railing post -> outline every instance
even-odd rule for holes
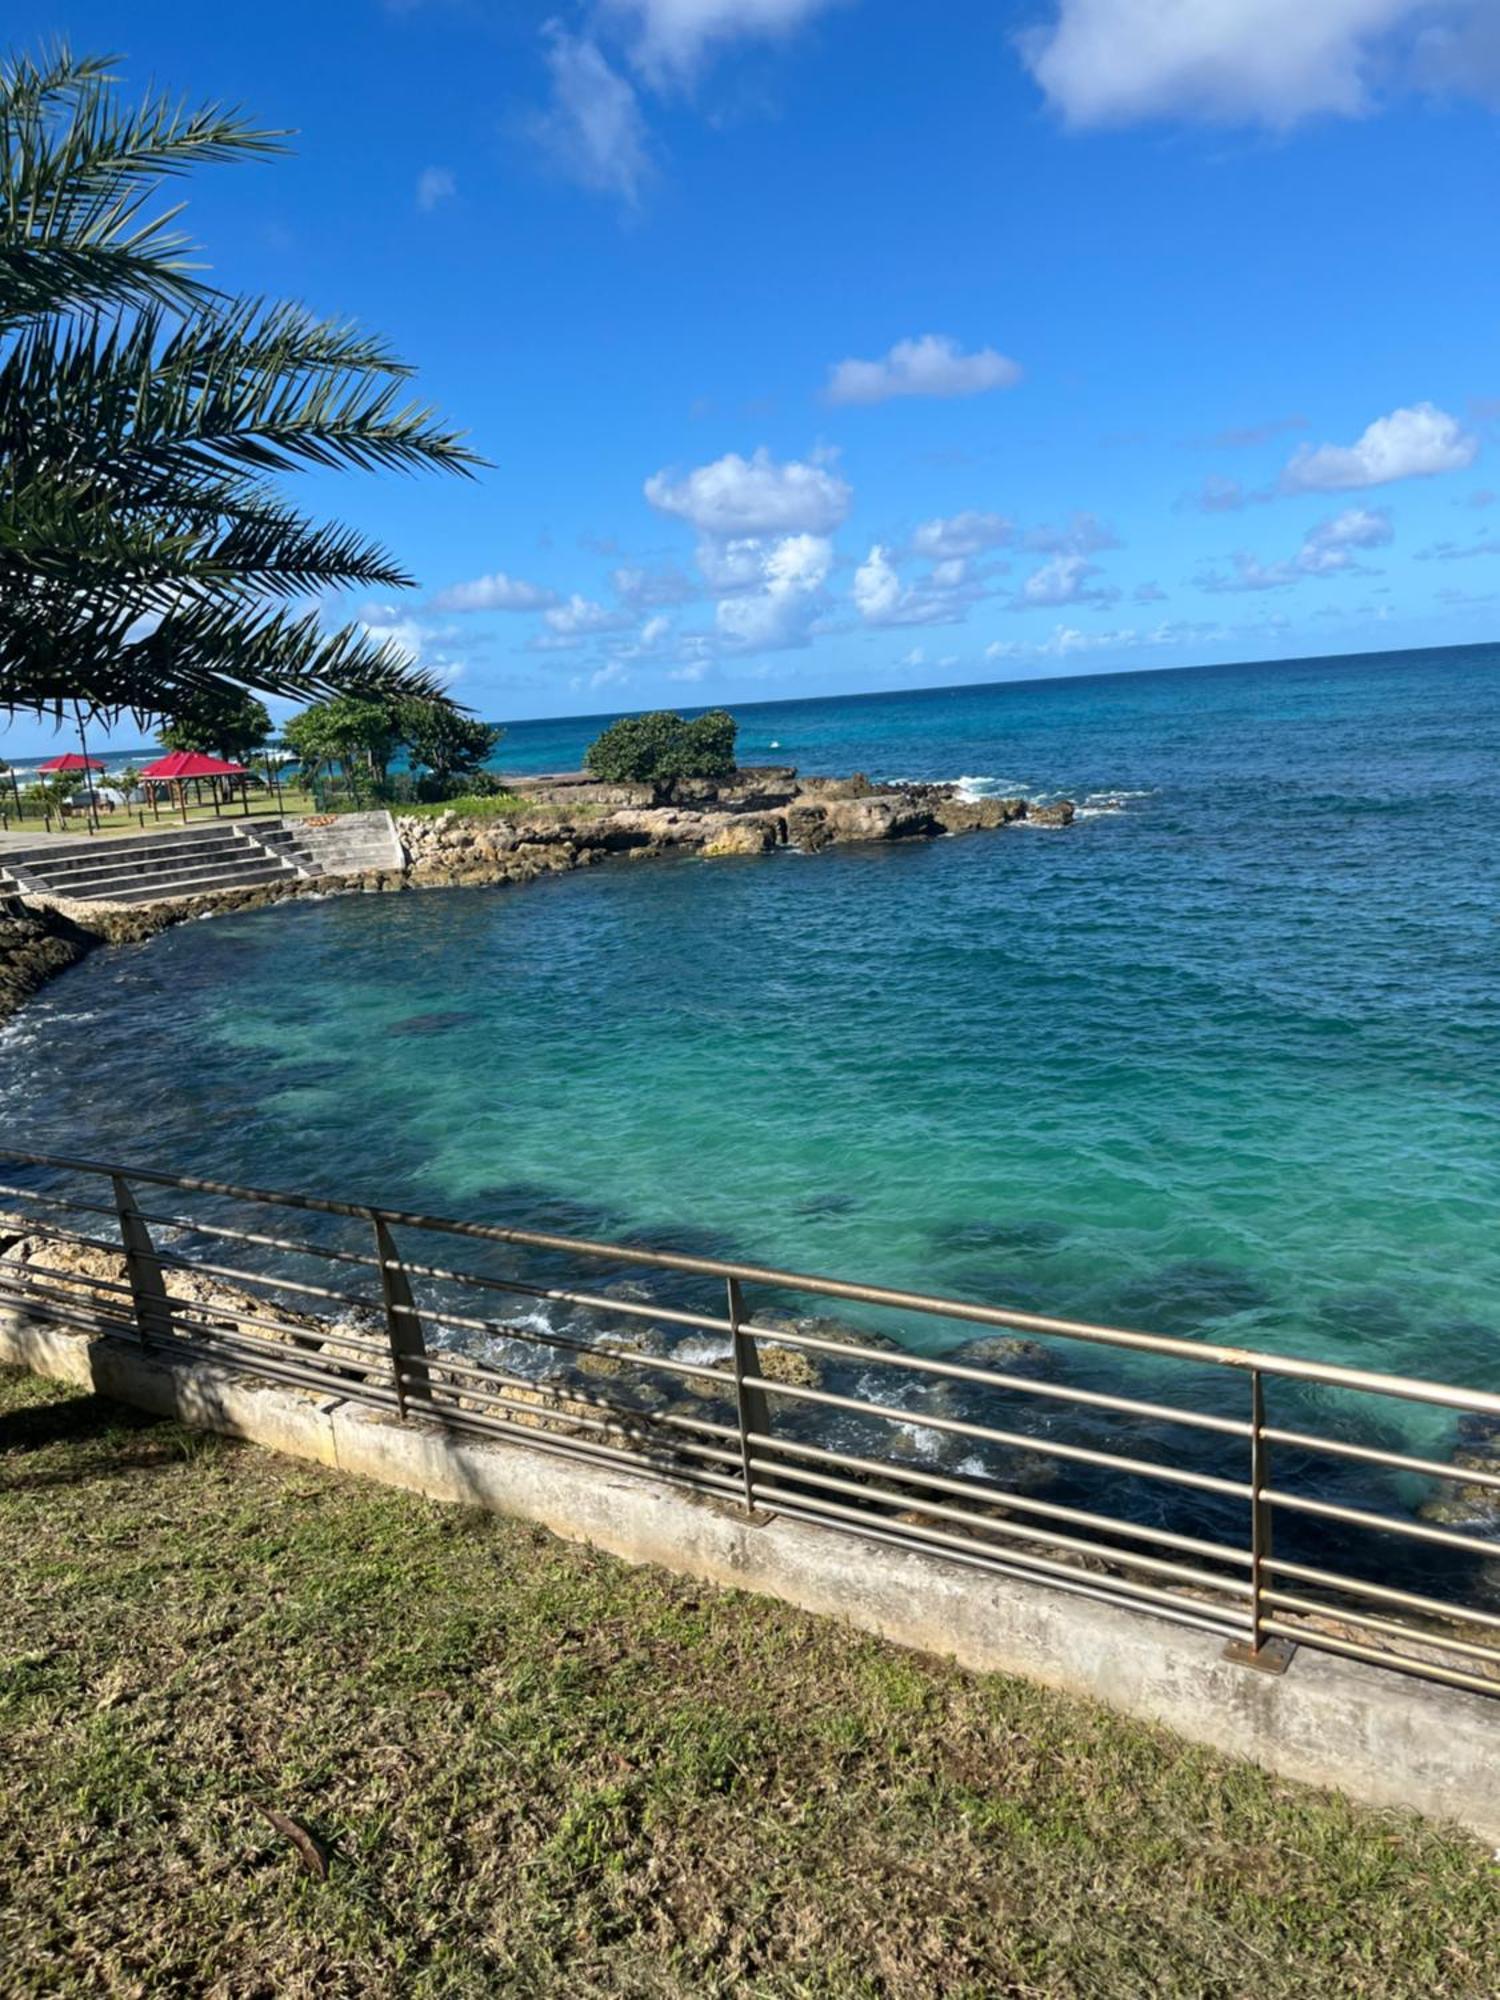
[[[430,1378],[425,1365],[426,1349],[423,1329],[409,1281],[386,1222],[372,1210],[371,1219],[373,1225],[398,1413],[404,1419],[408,1413],[408,1376],[411,1394],[421,1401],[430,1397]]]
[[[1264,1390],[1261,1369],[1250,1369],[1251,1397],[1250,1479],[1251,1494],[1250,1541],[1250,1631],[1248,1639],[1232,1641],[1226,1649],[1226,1658],[1266,1673],[1284,1674],[1296,1647],[1284,1638],[1266,1636],[1264,1629],[1266,1568],[1272,1547],[1272,1505],[1264,1496],[1269,1482],[1269,1445],[1265,1435]]]
[[[753,1496],[753,1484],[751,1431],[768,1436],[770,1425],[769,1405],[764,1391],[755,1384],[747,1381],[746,1375],[759,1375],[759,1358],[754,1336],[743,1328],[744,1308],[739,1281],[732,1278],[727,1281],[728,1318],[731,1326],[732,1357],[745,1507],[753,1515],[759,1515]]]
[[[137,1329],[143,1346],[171,1340],[174,1331],[171,1302],[153,1240],[127,1181],[118,1174],[111,1176],[128,1281],[131,1290]]]

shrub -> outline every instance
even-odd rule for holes
[[[648,783],[661,787],[680,779],[726,777],[735,771],[736,720],[724,710],[714,710],[689,721],[668,710],[621,719],[606,729],[586,751],[585,767],[594,778],[613,783]]]

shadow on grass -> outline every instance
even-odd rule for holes
[[[78,1395],[0,1412],[0,1461],[62,1445],[75,1446],[110,1440],[128,1446],[132,1439],[162,1430],[171,1420],[92,1394]],[[167,1451],[165,1438],[152,1438],[149,1453],[134,1451],[108,1467],[95,1458],[70,1459],[67,1469],[53,1472],[8,1470],[0,1464],[0,1488],[12,1491],[30,1487],[73,1483],[99,1475],[102,1470],[137,1471],[168,1463],[181,1455]]]

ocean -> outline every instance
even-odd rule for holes
[[[624,863],[516,888],[320,900],[186,926],[143,946],[102,951],[57,981],[0,1035],[0,1127],[19,1143],[496,1221],[683,1245],[785,1266],[1500,1389],[1500,916],[1495,813],[1500,791],[1500,647],[783,702],[741,709],[741,758],[1077,800],[1077,825],[749,860]],[[597,722],[515,724],[498,761],[516,771],[575,766]]]

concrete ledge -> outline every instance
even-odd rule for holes
[[[1367,1805],[1413,1810],[1500,1844],[1500,1703],[1302,1648],[1284,1678],[1266,1677],[1224,1661],[1222,1638],[1156,1617],[807,1523],[777,1517],[757,1525],[733,1507],[644,1475],[622,1473],[524,1445],[466,1439],[433,1425],[400,1423],[375,1411],[200,1366],[169,1366],[117,1342],[91,1339],[0,1312],[0,1360],[198,1425],[442,1500],[521,1517],[632,1562],[651,1562],[709,1582],[757,1591],[983,1672],[1003,1672],[1096,1700],[1291,1779],[1341,1790]]]

